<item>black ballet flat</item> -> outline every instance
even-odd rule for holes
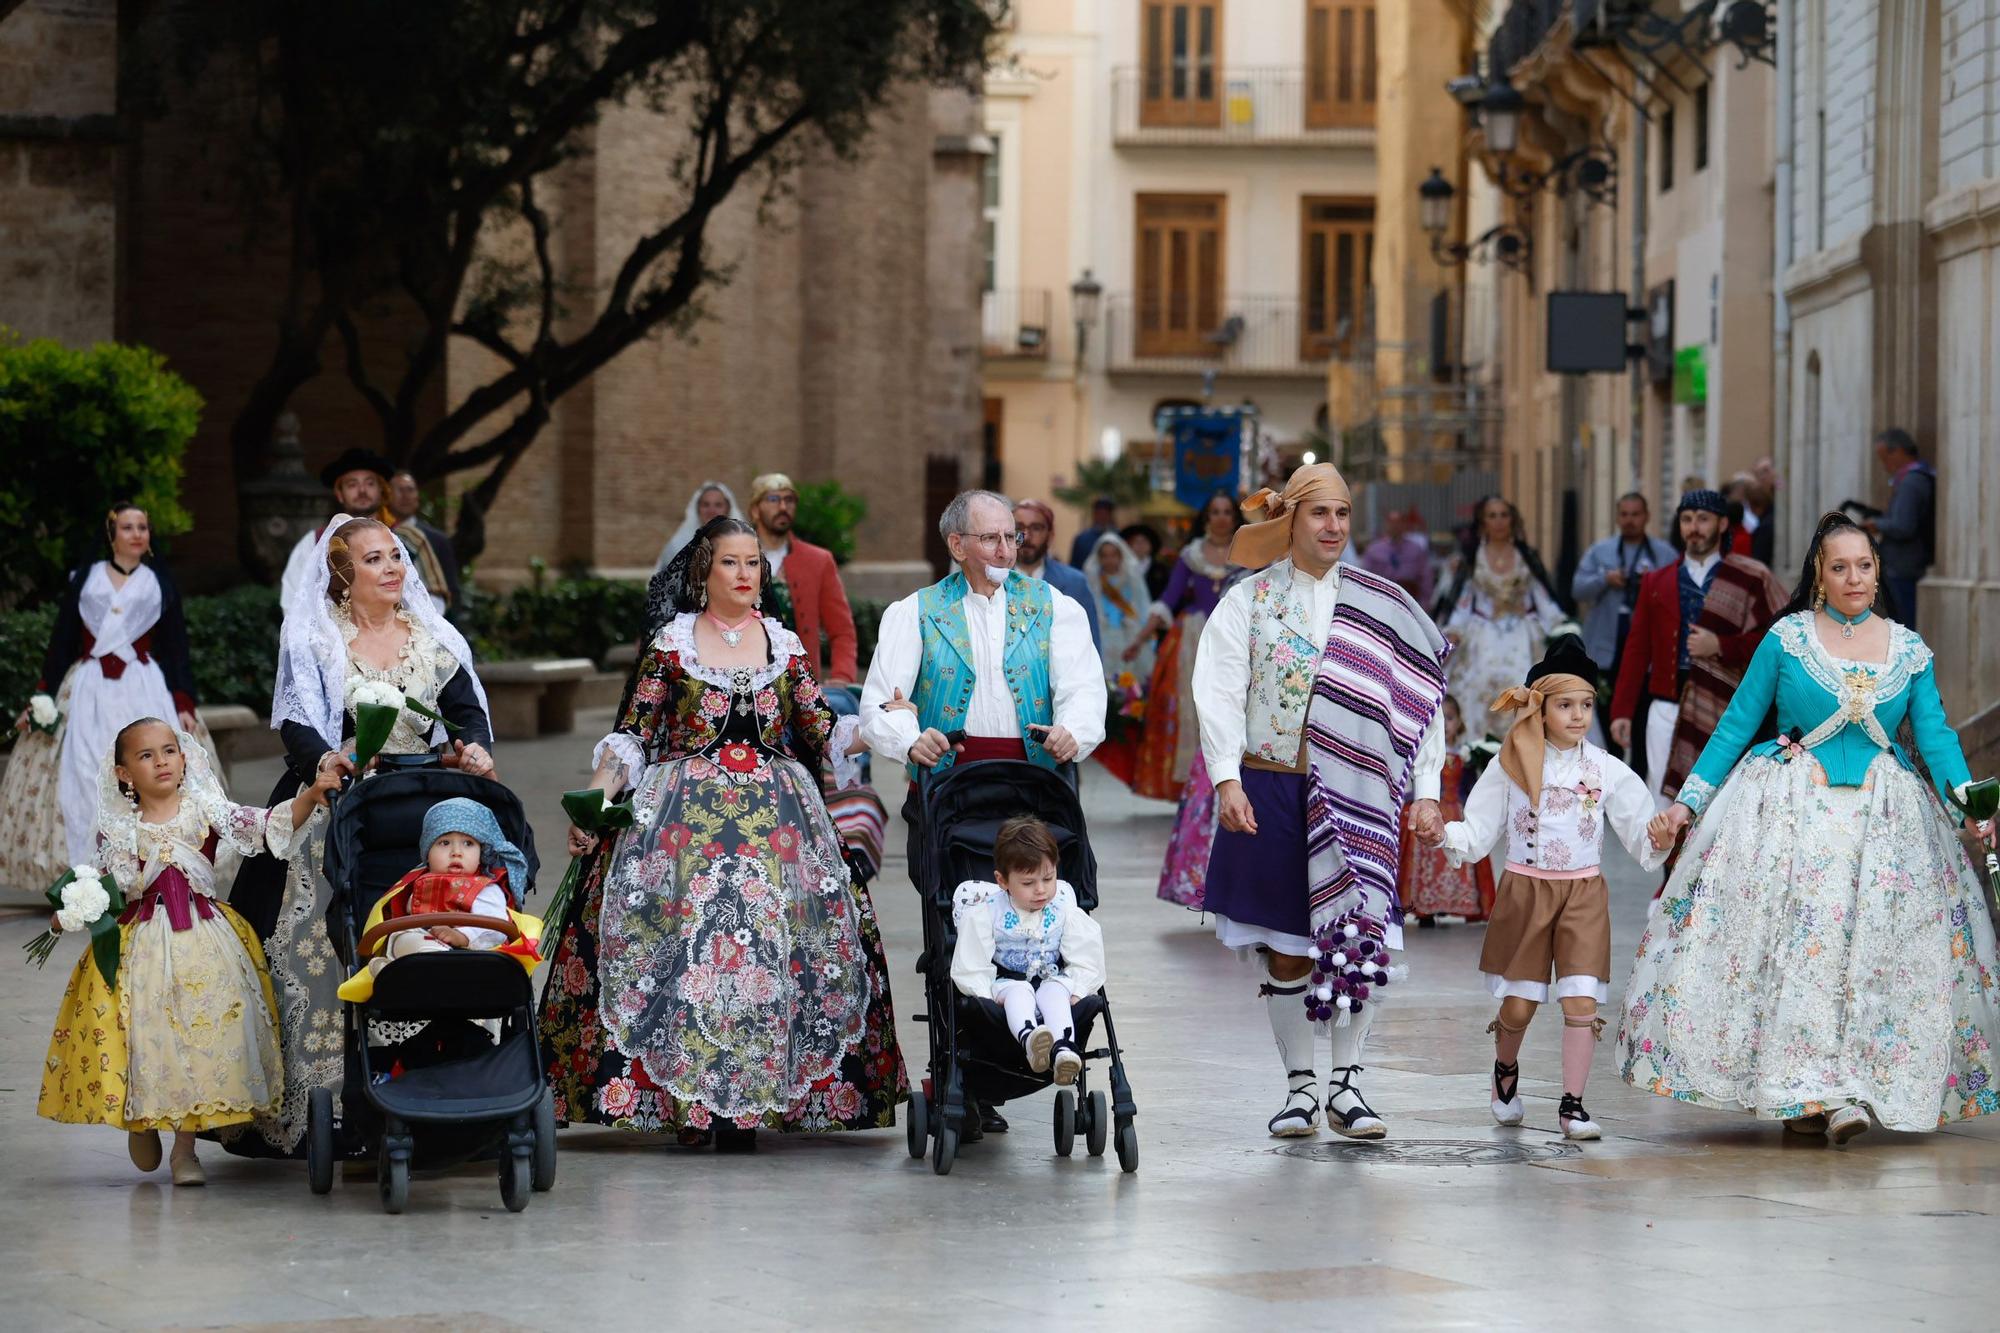
[[[756,1130],[739,1128],[733,1125],[722,1125],[715,1128],[715,1144],[718,1153],[750,1153],[756,1151]]]

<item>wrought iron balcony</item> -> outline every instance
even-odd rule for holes
[[[1366,314],[1338,316],[1291,297],[1230,296],[1215,300],[1192,294],[1154,298],[1120,294],[1105,298],[1106,366],[1112,374],[1217,374],[1234,376],[1320,378],[1326,374],[1329,361],[1353,357],[1363,336]]]
[[[1374,143],[1375,73],[1371,59],[1365,68],[1241,67],[1160,72],[1133,66],[1112,71],[1113,141],[1122,146],[1253,145],[1323,147],[1368,147]]]
[[[1051,296],[1046,288],[988,290],[982,294],[982,350],[986,359],[1047,359],[1052,331],[1050,323]]]

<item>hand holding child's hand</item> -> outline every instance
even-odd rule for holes
[[[1444,821],[1436,800],[1422,799],[1411,803],[1410,807],[1413,831],[1424,844],[1433,848],[1441,846],[1444,840]]]
[[[1679,833],[1691,821],[1691,813],[1686,805],[1676,802],[1665,811],[1655,816],[1648,824],[1648,838],[1655,850],[1666,850],[1672,846]]]

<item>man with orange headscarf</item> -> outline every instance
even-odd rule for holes
[[[1354,1086],[1379,990],[1404,975],[1390,955],[1402,946],[1402,910],[1396,890],[1400,828],[1407,803],[1418,832],[1433,837],[1442,825],[1436,801],[1444,751],[1439,719],[1449,646],[1410,593],[1386,577],[1340,562],[1349,538],[1351,495],[1336,468],[1322,463],[1296,470],[1281,493],[1262,491],[1245,503],[1246,513],[1263,519],[1237,530],[1229,563],[1260,571],[1241,579],[1222,597],[1203,634],[1192,679],[1204,758],[1216,788],[1219,823],[1208,868],[1204,904],[1223,943],[1256,957],[1268,1015],[1288,1080],[1286,1103],[1268,1125],[1275,1137],[1314,1135],[1320,1108],[1314,1051],[1315,1029],[1331,1033],[1332,1063],[1326,1100],[1328,1128],[1350,1138],[1383,1138],[1388,1129]]]

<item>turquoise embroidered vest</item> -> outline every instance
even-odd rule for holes
[[[913,697],[920,727],[948,733],[963,726],[975,686],[972,648],[962,602],[969,591],[963,573],[956,571],[942,581],[919,591],[918,616],[921,635],[921,658]],[[1015,572],[1006,582],[1007,612],[1003,657],[1005,679],[1014,703],[1028,760],[1044,767],[1055,768],[1055,761],[1027,730],[1029,724],[1050,725],[1053,718],[1050,660],[1054,605],[1049,585]],[[948,753],[933,770],[942,773],[954,760]],[[916,780],[918,769],[909,765],[910,780]]]

